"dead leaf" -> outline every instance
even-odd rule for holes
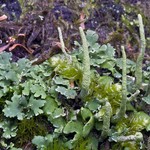
[[[2,15],[1,17],[0,15],[0,21],[3,21],[7,19],[7,16],[6,15]]]
[[[7,45],[0,47],[0,53],[7,49],[10,45],[10,43],[7,44]]]
[[[9,51],[11,51],[17,47],[18,46],[23,47],[28,53],[32,54],[33,52],[33,50],[26,48],[24,45],[20,44],[15,44],[9,48]]]

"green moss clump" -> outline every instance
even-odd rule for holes
[[[22,147],[24,144],[29,142],[32,141],[33,137],[37,135],[44,135],[42,136],[46,135],[47,132],[46,127],[43,122],[39,122],[37,118],[36,119],[32,118],[30,119],[25,119],[19,122],[18,124],[18,128],[17,135],[14,140],[16,143],[14,144],[18,147]]]

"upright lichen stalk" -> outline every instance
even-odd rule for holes
[[[80,35],[82,40],[83,48],[83,70],[82,85],[81,96],[82,96],[88,93],[89,88],[90,84],[90,60],[88,47],[88,43],[84,32],[82,28],[83,27],[79,27]]]
[[[59,39],[60,39],[61,47],[62,51],[66,58],[67,58],[71,60],[71,56],[68,54],[67,53],[65,49],[65,45],[63,39],[62,32],[60,27],[58,27]]]
[[[122,52],[123,62],[122,77],[122,100],[120,105],[120,109],[118,113],[114,118],[114,121],[119,121],[117,120],[121,119],[125,117],[126,110],[127,96],[127,80],[126,71],[127,73],[126,68],[126,54],[124,48],[124,46],[121,46]]]
[[[126,54],[124,48],[124,46],[120,47],[122,48],[123,64],[122,77],[122,99],[120,107],[120,110],[118,114],[118,117],[121,118],[125,116],[126,109],[127,95],[127,83],[126,68]]]
[[[121,142],[130,141],[142,141],[143,140],[143,136],[141,132],[137,132],[133,135],[130,135],[126,136],[122,135],[124,136],[118,136],[116,139],[117,142]]]
[[[102,128],[101,139],[99,140],[103,141],[106,137],[107,139],[108,134],[109,136],[110,128],[110,120],[112,112],[112,110],[111,106],[109,102],[106,102],[105,106],[104,107],[105,113],[103,117],[103,126]]]
[[[138,56],[136,64],[136,69],[135,73],[136,81],[136,87],[138,90],[141,86],[142,82],[142,67],[145,50],[146,44],[145,36],[144,27],[142,19],[142,16],[139,14],[138,13],[139,27],[140,32],[141,46],[139,56]]]

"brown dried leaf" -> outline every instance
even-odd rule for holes
[[[2,15],[1,17],[0,15],[0,21],[3,21],[7,19],[7,16],[6,15]]]
[[[10,45],[10,43],[7,44],[7,45],[0,47],[0,53],[7,49]]]
[[[14,50],[17,46],[23,47],[28,53],[32,54],[33,52],[33,50],[26,48],[24,45],[20,44],[15,44],[9,48],[9,52],[10,51]]]

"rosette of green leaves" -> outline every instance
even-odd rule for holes
[[[0,57],[0,64],[1,62],[0,68],[1,76],[0,74],[1,90],[1,101],[4,100],[4,107],[3,111],[5,116],[8,117],[12,118],[13,117],[17,117],[18,120],[21,120],[26,117],[27,118],[31,118],[32,116],[36,116],[44,112],[39,108],[44,106],[46,95],[47,87],[45,81],[44,83],[44,78],[47,77],[43,66],[31,66],[31,62],[28,61],[30,60],[25,59],[21,59],[17,62],[11,62],[11,55],[7,53],[2,53]]]
[[[42,65],[38,66],[38,65],[34,66],[30,65],[33,63],[26,59],[21,59],[16,62],[12,62],[11,57],[11,53],[9,53],[3,52],[0,56],[0,101],[2,105],[0,106],[1,108],[1,116],[4,116],[5,121],[1,121],[2,126],[1,127],[3,130],[3,137],[6,138],[10,137],[15,136],[14,131],[16,134],[17,128],[17,124],[15,124],[15,120],[11,125],[12,126],[3,125],[11,119],[19,120],[23,120],[25,118],[29,119],[35,116],[37,116],[43,113],[42,107],[43,107],[46,102],[45,99],[47,97],[47,93],[49,89],[47,85],[48,84],[48,80],[47,80],[50,76],[51,72],[49,66],[46,67],[46,63]],[[7,132],[10,130],[12,132]]]
[[[51,142],[56,139],[61,140],[64,142],[66,147],[70,148],[74,148],[83,137],[87,138],[87,137],[90,133],[94,125],[94,117],[91,111],[87,108],[82,108],[79,110],[72,110],[71,107],[69,108],[62,107],[61,103],[55,98],[49,97],[48,99],[47,97],[47,102],[44,107],[44,111],[47,116],[49,121],[50,121],[54,128],[53,136],[50,138],[54,138],[53,139]],[[70,135],[74,134],[73,138],[71,138],[72,136],[69,139],[69,135]],[[67,113],[65,113],[65,109],[67,109]],[[61,136],[64,135],[63,137]]]
[[[97,150],[98,144],[98,139],[96,139],[95,135],[93,135],[91,131],[94,127],[94,115],[92,111],[95,107],[97,109],[100,105],[100,103],[95,102],[95,101],[86,105],[86,107],[82,107],[81,109],[76,110],[72,110],[71,107],[67,109],[67,106],[66,108],[61,105],[58,101],[58,100],[51,97],[47,98],[47,102],[44,107],[44,112],[45,112],[47,116],[49,121],[50,121],[54,128],[54,132],[50,135],[48,135],[44,137],[39,136],[35,136],[35,137],[32,142],[39,148],[50,147],[51,143],[52,145],[55,140],[61,141],[62,142],[65,149],[74,149],[80,145],[79,143],[83,138],[88,142],[85,146],[86,149],[89,150],[92,148],[93,150]],[[39,144],[39,140],[44,142],[41,144]],[[67,113],[64,113],[64,109],[66,109]]]

